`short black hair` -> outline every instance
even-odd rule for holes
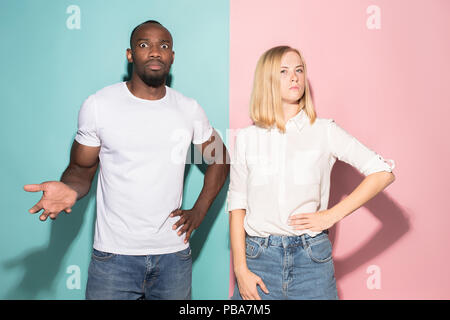
[[[130,37],[130,47],[132,50],[132,39],[134,34],[138,27],[139,27],[145,24],[150,23],[157,24],[163,27],[164,27],[161,23],[155,20],[148,20],[136,26],[133,30]]]

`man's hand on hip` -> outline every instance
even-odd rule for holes
[[[173,225],[172,229],[175,230],[182,226],[179,230],[177,234],[181,237],[186,232],[186,237],[184,243],[188,242],[192,232],[199,227],[202,221],[206,214],[207,213],[200,210],[194,208],[190,210],[185,210],[177,209],[173,211],[169,216],[172,217],[180,216],[180,219]]]

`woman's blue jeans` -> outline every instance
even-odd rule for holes
[[[266,238],[249,236],[246,237],[246,259],[249,270],[259,276],[267,287],[269,294],[264,293],[257,284],[258,295],[264,300],[278,300],[287,299],[302,300],[307,299],[334,300],[338,299],[332,254],[332,246],[327,234],[323,232],[313,237],[304,234],[300,236],[270,236]],[[241,300],[237,282],[231,300]]]

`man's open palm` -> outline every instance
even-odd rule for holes
[[[24,190],[30,192],[36,192],[43,191],[43,195],[39,202],[38,202],[28,211],[33,214],[35,214],[44,208],[44,212],[40,215],[40,221],[45,221],[49,215],[50,219],[55,219],[62,210],[70,214],[72,206],[76,203],[77,197],[77,192],[62,182],[56,181],[49,181],[38,184],[30,184],[24,186]]]

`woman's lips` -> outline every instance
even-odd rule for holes
[[[290,90],[297,90],[300,88],[296,86],[293,87],[291,87]]]

